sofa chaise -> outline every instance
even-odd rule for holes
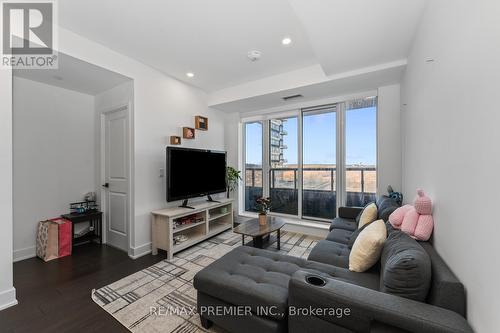
[[[361,208],[340,208],[338,217],[333,220],[327,238],[319,242],[311,252],[307,260],[251,247],[240,246],[200,271],[194,278],[194,286],[197,290],[199,315],[203,326],[207,329],[213,322],[231,332],[372,332],[425,332],[468,333],[472,331],[465,318],[465,294],[464,287],[430,244],[426,242],[418,242],[386,223],[388,234],[380,261],[367,272],[358,273],[348,270],[351,237],[357,228],[356,218]],[[397,206],[384,210],[394,204],[381,197],[377,202],[380,218],[387,220],[389,215]]]

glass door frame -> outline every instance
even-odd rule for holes
[[[292,215],[274,212],[270,212],[270,215],[287,217],[289,218],[320,223],[331,222],[331,219],[327,219],[303,216],[303,116],[305,112],[317,109],[330,108],[334,107],[336,116],[336,210],[335,215],[338,216],[338,208],[344,205],[347,197],[346,180],[346,135],[345,131],[346,123],[346,102],[352,99],[365,98],[364,94],[343,99],[327,104],[295,109],[282,112],[268,113],[256,116],[244,117],[240,119],[240,133],[238,146],[240,147],[239,162],[240,170],[245,171],[246,142],[245,131],[245,124],[255,122],[261,122],[263,131],[262,136],[262,174],[263,196],[268,197],[270,194],[270,124],[270,119],[278,119],[296,117],[298,130],[297,137],[298,141],[297,145],[298,153],[297,181],[298,197],[298,215]],[[239,190],[239,197],[238,210],[240,215],[257,215],[253,212],[245,211],[245,198],[246,176],[244,173],[242,185]],[[379,170],[377,161],[376,176],[378,182],[378,176]],[[378,160],[378,127],[377,129],[377,158]],[[377,120],[379,110],[377,104]]]
[[[337,217],[338,209],[343,203],[345,196],[345,191],[342,187],[345,183],[345,178],[344,172],[345,168],[344,164],[345,160],[345,152],[344,145],[345,141],[344,137],[344,111],[345,107],[343,102],[335,103],[302,108],[300,110],[300,149],[299,153],[300,157],[300,173],[302,179],[303,169],[303,118],[305,113],[315,111],[319,111],[325,109],[334,109],[336,124],[336,140],[335,144],[336,150],[335,189],[336,198],[335,203],[336,210],[335,215]],[[330,223],[332,219],[321,218],[317,217],[305,216],[302,213],[302,202],[301,200],[300,207],[301,213],[300,218],[304,220],[316,222],[323,222]],[[300,190],[302,201],[303,186],[302,180],[301,178]],[[344,175],[340,178],[339,175]]]
[[[303,108],[277,113],[271,113],[259,116],[255,116],[241,119],[241,141],[239,145],[241,147],[240,162],[240,169],[243,170],[243,183],[239,191],[239,214],[256,216],[257,213],[245,210],[246,167],[246,124],[258,122],[262,123],[262,184],[263,188],[262,192],[264,197],[270,197],[270,171],[271,167],[270,162],[270,120],[297,117],[297,136],[298,162],[297,179],[298,201],[298,215],[293,215],[274,212],[270,212],[268,215],[286,217],[300,220],[323,223],[332,221],[329,219],[303,216],[303,113],[314,109],[335,108],[336,120],[336,162],[345,160],[343,148],[339,150],[339,142],[344,143],[343,134],[343,118],[340,114],[339,110],[343,110],[343,103],[333,103],[307,108]],[[341,204],[344,197],[345,189],[339,188],[346,182],[342,179],[342,182],[336,181],[336,210]],[[336,172],[338,175],[339,169],[337,164]],[[337,176],[336,179],[343,178]]]
[[[241,148],[241,152],[239,156],[239,160],[240,170],[243,170],[243,177],[242,185],[239,191],[239,196],[238,210],[240,215],[249,215],[256,216],[256,212],[245,211],[245,201],[246,175],[245,171],[246,161],[246,124],[251,123],[260,122],[262,125],[262,173],[263,197],[270,197],[270,171],[271,167],[270,158],[270,119],[277,119],[297,117],[298,125],[298,163],[300,168],[302,156],[300,155],[301,149],[301,113],[299,109],[284,112],[264,114],[265,115],[242,118],[240,122],[241,141],[238,143]],[[301,205],[299,200],[298,207],[298,215],[294,215],[272,212],[268,214],[275,216],[280,216],[299,219],[301,218]],[[302,199],[301,188],[301,168],[298,172],[297,184],[298,188],[298,200]]]

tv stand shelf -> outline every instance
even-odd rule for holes
[[[210,201],[194,203],[191,204],[192,208],[175,207],[158,210],[152,212],[152,254],[157,255],[159,249],[167,251],[167,258],[172,260],[173,254],[214,236],[233,227],[233,199],[219,199],[219,202],[210,202]],[[190,216],[192,215],[203,215],[203,221],[196,222],[175,227],[175,222],[181,218]],[[174,238],[179,235],[184,235],[188,239],[182,242],[175,243]]]

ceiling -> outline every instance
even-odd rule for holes
[[[328,76],[406,58],[426,0],[199,0],[72,0],[59,2],[59,24],[65,28],[148,65],[176,78],[210,92],[318,64]],[[246,56],[249,50],[258,50],[262,52],[262,59],[252,63]],[[280,43],[284,36],[292,37],[292,44],[285,47]],[[186,76],[187,71],[196,75],[192,79]]]
[[[142,0],[72,0],[59,2],[59,24],[65,28],[138,60],[167,74],[199,87],[206,91],[213,91],[224,87],[307,66],[317,61],[304,32],[287,0]],[[249,61],[246,54],[251,50],[258,50],[262,52],[262,58],[256,62]],[[287,35],[293,36],[293,46],[283,47],[280,41]],[[196,75],[191,80],[186,77],[186,72],[192,72]]]
[[[91,95],[96,95],[117,86],[126,81],[130,80],[130,78],[86,62],[59,52],[58,55],[58,69],[13,69],[14,76],[15,76],[47,84]]]
[[[226,112],[238,112],[243,113],[261,110],[269,110],[275,108],[283,108],[290,109],[309,101],[324,99],[334,96],[342,96],[370,91],[382,86],[399,83],[406,64],[404,63],[396,65],[381,69],[375,69],[346,76],[340,76],[334,79],[328,79],[315,83],[305,85],[295,88],[286,89],[249,97],[241,97],[227,102],[209,105],[214,108]],[[283,101],[283,97],[298,95],[302,97]]]
[[[403,59],[407,57],[418,24],[426,3],[422,0],[306,0],[289,0],[293,7],[306,32],[313,49],[326,75],[331,75],[361,68]]]

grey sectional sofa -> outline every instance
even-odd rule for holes
[[[350,272],[348,268],[349,243],[357,228],[356,217],[361,209],[340,208],[338,217],[331,223],[331,230],[327,238],[317,244],[306,260],[269,251],[242,246],[235,249],[199,272],[193,280],[198,296],[198,310],[202,324],[207,329],[213,322],[231,332],[406,332],[473,332],[465,318],[465,294],[463,286],[429,243],[419,243],[400,231],[392,229],[387,222],[388,236],[380,262],[367,272],[361,273]],[[386,205],[381,198],[377,202],[382,219],[389,216],[380,209]]]

